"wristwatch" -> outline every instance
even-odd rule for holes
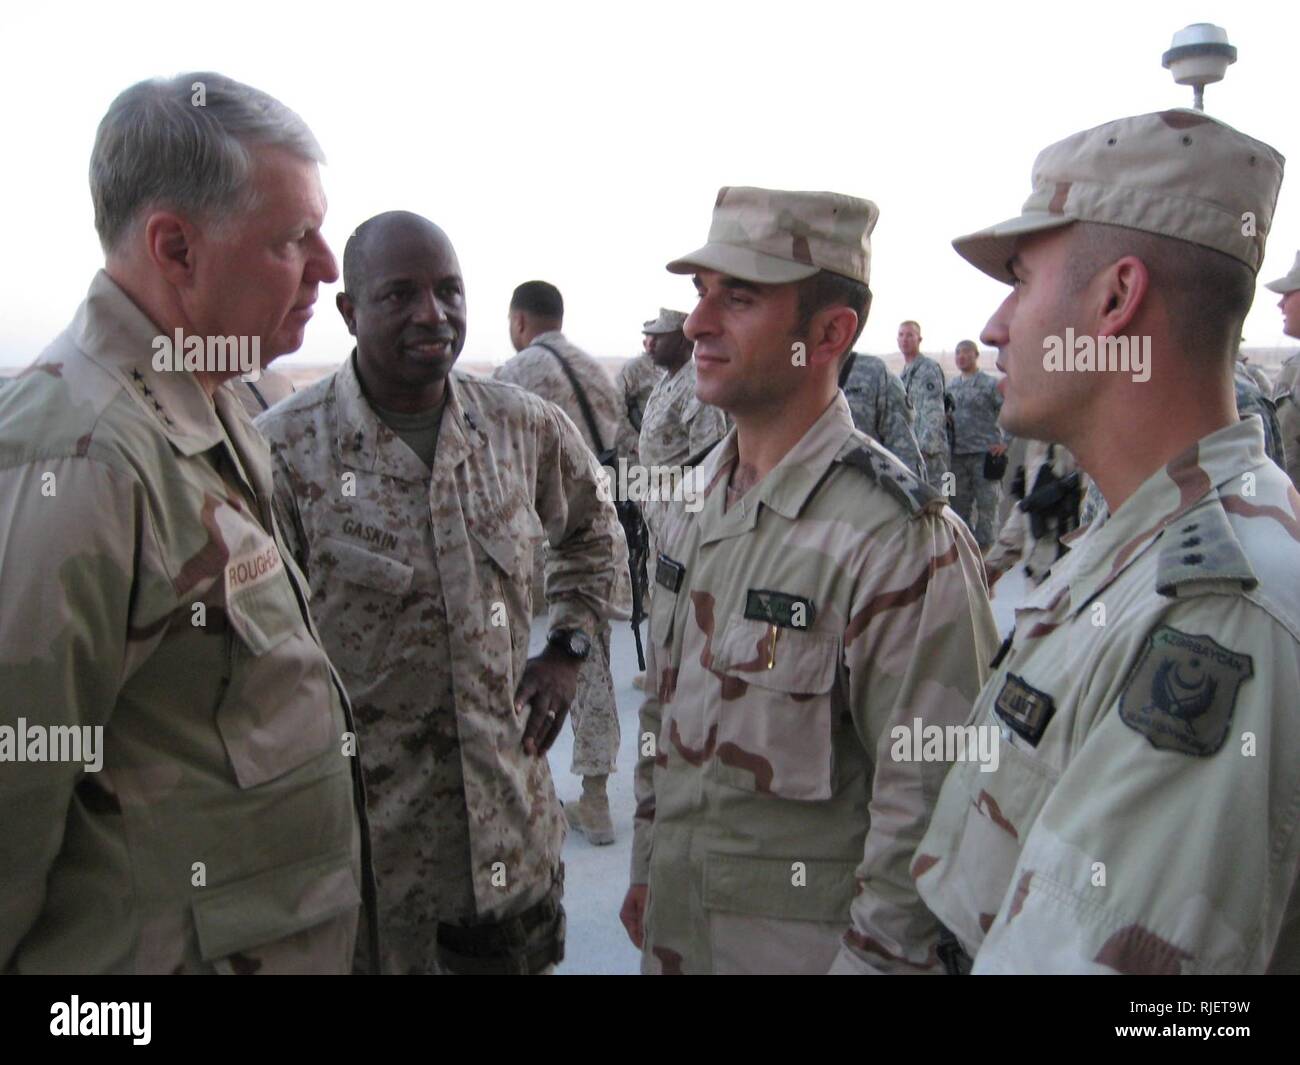
[[[591,648],[591,641],[585,632],[579,629],[568,629],[558,628],[553,630],[548,634],[547,647],[553,647],[573,659],[583,661],[588,658]]]

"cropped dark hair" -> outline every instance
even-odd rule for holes
[[[510,305],[511,310],[521,310],[545,319],[562,319],[564,312],[563,298],[557,287],[545,281],[533,280],[521,284],[514,290]]]

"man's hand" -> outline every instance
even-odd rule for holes
[[[620,911],[620,919],[634,945],[639,949],[643,949],[644,935],[644,919],[648,890],[648,886],[644,884],[632,884],[628,889]]]
[[[525,705],[532,704],[523,739],[523,748],[529,755],[544,755],[557,738],[575,696],[580,662],[548,646],[540,655],[528,660],[515,697],[515,709],[518,714]]]
[[[1006,453],[1007,449],[1008,449],[1006,444],[998,444],[990,447],[989,452],[995,456],[1000,456]]]

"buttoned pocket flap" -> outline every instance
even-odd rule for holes
[[[746,682],[768,690],[793,695],[820,695],[830,691],[834,683],[840,643],[839,636],[771,625],[754,619],[732,618],[713,652],[713,669],[739,677]]]
[[[704,905],[706,909],[758,916],[825,922],[843,920],[847,929],[850,903],[855,891],[855,862],[846,861],[713,854],[706,854],[704,872]]]
[[[396,559],[366,550],[332,537],[325,537],[322,541],[323,552],[333,555],[337,561],[337,573],[346,580],[392,595],[403,595],[410,589],[413,579],[413,567]]]

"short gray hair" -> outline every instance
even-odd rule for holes
[[[111,104],[98,129],[89,167],[96,230],[105,253],[112,253],[145,207],[164,207],[198,217],[219,219],[252,206],[250,146],[280,146],[307,160],[322,163],[325,155],[308,127],[296,113],[266,93],[214,72],[196,72],[139,82],[122,92]]]

